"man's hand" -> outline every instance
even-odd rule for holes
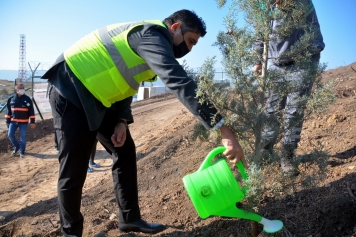
[[[254,67],[254,71],[255,75],[261,75],[262,64],[256,64]]]
[[[224,125],[220,127],[220,128],[222,139],[222,144],[225,146],[226,150],[223,154],[233,163],[236,165],[240,160],[241,160],[246,168],[248,168],[248,165],[245,159],[243,151],[241,147],[233,133],[230,128],[225,125]]]
[[[31,130],[32,128],[33,130],[36,126],[36,124],[32,123],[30,123]]]
[[[111,137],[111,140],[114,145],[114,147],[122,147],[124,145],[126,138],[126,129],[127,129],[125,124],[121,122],[119,122],[115,127],[114,133]]]

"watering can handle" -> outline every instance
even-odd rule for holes
[[[211,161],[219,154],[223,153],[226,149],[223,145],[212,150],[207,156],[199,168],[198,171],[201,171],[211,166]],[[248,175],[243,164],[241,160],[237,163],[237,165],[238,169],[243,179],[246,180],[248,179]]]

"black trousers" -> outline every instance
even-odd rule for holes
[[[87,174],[88,162],[96,137],[108,151],[114,154],[112,170],[112,174],[114,185],[114,191],[119,209],[119,222],[132,222],[141,218],[138,202],[136,155],[135,145],[128,129],[126,140],[123,146],[119,148],[115,148],[110,140],[117,122],[115,111],[108,108],[101,125],[97,131],[90,131],[88,125],[85,113],[63,97],[52,87],[50,94],[50,101],[52,112],[56,137],[58,142],[59,156],[58,199],[62,233],[67,237],[82,236],[83,228],[83,217],[80,211],[82,190]]]
[[[95,163],[94,161],[96,152],[96,148],[98,141],[99,140],[95,139],[91,152],[90,158],[89,160],[90,164],[94,164]]]

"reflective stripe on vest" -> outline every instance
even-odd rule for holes
[[[141,81],[148,81],[157,76],[148,66],[144,60],[131,49],[127,41],[127,36],[134,27],[145,25],[158,25],[166,27],[161,21],[140,21],[142,22],[126,23],[111,25],[97,30],[86,36],[64,52],[65,59],[68,65],[76,76],[93,95],[97,99],[102,102],[104,106],[109,107],[114,103],[137,93]]]
[[[111,38],[118,35],[129,28],[138,25],[137,24],[128,24],[121,26],[109,31],[107,27],[102,28],[98,30],[99,35],[102,42],[107,51],[110,55],[114,63],[120,72],[125,76],[124,78],[131,88],[138,91],[139,84],[134,78],[134,76],[142,72],[150,69],[147,64],[141,64],[129,69],[125,63],[120,53],[116,48]]]

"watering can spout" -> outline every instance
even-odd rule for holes
[[[216,216],[227,217],[234,218],[245,219],[258,222],[264,226],[263,229],[266,233],[268,233],[272,234],[280,231],[283,227],[284,226],[282,222],[278,220],[270,220],[263,217],[257,214],[240,209],[236,207],[231,207],[216,213]]]
[[[228,208],[223,210],[222,210],[215,214],[215,216],[227,217],[232,218],[246,219],[255,221],[259,223],[261,222],[262,218],[262,217],[257,214],[240,209],[235,206],[232,206]]]

